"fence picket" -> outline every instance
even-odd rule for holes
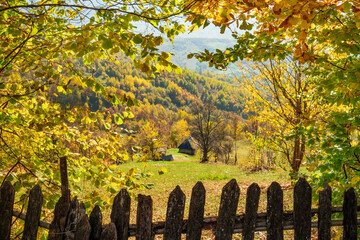
[[[187,224],[187,230],[186,239],[189,240],[200,240],[201,238],[203,223],[204,215],[204,211],[205,201],[206,191],[202,183],[203,182],[197,182],[195,186],[193,187],[191,196],[189,212],[189,216]]]
[[[327,183],[325,187],[319,194],[319,200],[318,227],[318,239],[321,240],[330,240],[331,238],[331,207],[332,195],[332,191],[329,185]]]
[[[89,239],[91,234],[91,226],[88,217],[86,213],[80,213],[77,219],[76,226],[75,234],[74,236],[74,240],[80,240]]]
[[[294,190],[294,240],[307,240],[311,238],[311,203],[312,193],[311,188],[308,182],[304,178],[300,178],[295,185]]]
[[[111,223],[107,225],[106,226],[103,231],[101,235],[101,240],[113,240],[117,239],[117,232],[116,227],[114,223]]]
[[[272,182],[270,186],[267,191],[267,216],[266,220],[267,230],[267,239],[270,240],[282,240],[283,238],[283,192],[280,185],[276,182]]]
[[[91,229],[90,240],[100,240],[102,229],[102,214],[100,209],[98,205],[96,205],[93,209],[90,215],[89,221],[91,226]]]
[[[0,240],[8,240],[10,239],[11,227],[12,219],[13,207],[15,196],[15,190],[10,181],[5,181],[1,187],[0,190],[0,214],[1,218],[0,225]]]
[[[256,224],[258,205],[259,205],[260,191],[260,187],[255,182],[248,187],[247,191],[246,200],[246,204],[244,220],[243,235],[242,239],[245,240],[253,240],[254,238],[254,232]]]
[[[137,240],[149,240],[153,239],[152,226],[152,220],[153,202],[151,196],[147,196],[139,194],[138,197],[137,218],[136,239]]]
[[[234,228],[237,208],[240,194],[240,189],[235,179],[232,179],[223,187],[222,192],[220,205],[217,224],[215,238],[215,240],[231,240]]]
[[[344,230],[343,234],[343,238],[347,240],[353,240],[357,239],[357,195],[354,189],[355,188],[351,188],[345,192],[344,197],[343,209],[344,217],[343,226]]]
[[[54,212],[54,216],[53,220],[50,225],[49,232],[48,240],[62,240],[65,233],[65,226],[67,217],[70,207],[70,203],[67,193],[65,196],[61,196],[57,203],[56,203]]]
[[[111,222],[115,223],[116,228],[117,238],[119,240],[124,240],[128,238],[129,221],[130,217],[130,209],[131,199],[126,189],[122,189],[116,196],[114,199],[113,206],[111,214]]]
[[[40,221],[41,211],[43,200],[43,195],[41,189],[39,185],[37,185],[30,191],[29,198],[28,208],[27,210],[24,228],[22,239],[25,240],[36,240],[37,237],[38,227]]]
[[[181,239],[181,235],[183,222],[184,211],[185,205],[185,195],[182,191],[179,186],[176,186],[176,187],[170,194],[168,201],[168,202],[165,225],[164,240],[179,240]]]

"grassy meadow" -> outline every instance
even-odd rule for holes
[[[206,191],[206,197],[205,216],[213,216],[217,215],[220,201],[222,187],[232,179],[236,179],[239,185],[241,190],[238,213],[243,213],[245,209],[246,188],[254,182],[258,183],[261,189],[260,211],[266,210],[266,190],[272,181],[277,181],[283,186],[286,199],[292,197],[292,189],[288,173],[281,169],[259,172],[249,173],[241,170],[240,166],[228,165],[221,163],[215,163],[211,162],[206,164],[200,163],[200,159],[196,157],[178,153],[178,149],[171,149],[167,154],[173,154],[175,160],[170,162],[161,161],[144,163],[142,162],[132,162],[121,165],[117,168],[124,171],[134,168],[139,171],[152,173],[152,177],[145,179],[145,183],[154,183],[154,189],[141,189],[136,191],[135,194],[151,195],[154,203],[153,221],[164,221],[165,219],[167,200],[169,195],[174,188],[179,185],[186,196],[186,203],[185,218],[187,218],[189,204],[192,188],[199,180],[204,184]],[[135,221],[136,205],[135,201],[133,201],[132,223]],[[285,204],[285,209],[289,209],[292,207]]]

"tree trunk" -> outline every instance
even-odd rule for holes
[[[203,156],[201,162],[201,163],[205,163],[208,162],[208,151],[206,147],[203,151]]]

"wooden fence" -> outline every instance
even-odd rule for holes
[[[88,217],[85,211],[85,206],[75,198],[71,202],[68,194],[64,194],[56,204],[53,220],[50,224],[39,220],[43,198],[40,187],[36,186],[30,191],[28,207],[26,215],[13,210],[15,191],[10,182],[5,182],[0,190],[0,239],[10,239],[11,226],[13,216],[24,219],[25,221],[22,239],[36,240],[38,227],[49,228],[48,240],[77,239],[101,239],[106,240],[115,239],[122,240],[134,235],[138,239],[153,239],[155,234],[163,234],[163,239],[181,239],[181,234],[186,234],[186,239],[201,239],[202,229],[212,229],[217,240],[226,240],[232,238],[233,233],[242,233],[242,239],[254,239],[254,231],[266,231],[268,240],[280,240],[284,238],[284,230],[294,229],[294,240],[311,239],[311,228],[318,228],[318,234],[317,239],[331,239],[331,226],[343,226],[343,239],[357,239],[357,226],[360,222],[357,218],[357,195],[353,187],[344,193],[343,207],[332,207],[331,203],[332,195],[331,187],[327,186],[320,192],[319,205],[318,209],[311,209],[312,192],[310,186],[306,180],[302,178],[296,184],[294,188],[294,211],[283,211],[283,192],[279,183],[273,182],[267,190],[267,213],[258,213],[260,189],[255,182],[247,189],[245,214],[236,215],[240,191],[237,182],[233,179],[223,187],[218,217],[204,218],[205,192],[203,184],[199,181],[193,188],[191,197],[188,220],[183,220],[185,204],[185,195],[178,186],[172,191],[169,197],[165,222],[152,223],[152,200],[150,196],[139,195],[138,199],[136,225],[129,224],[131,199],[127,191],[123,189],[114,198],[111,215],[111,223],[102,225],[102,213],[97,205]],[[343,212],[343,220],[332,220],[331,214]],[[318,220],[312,222],[312,218]]]

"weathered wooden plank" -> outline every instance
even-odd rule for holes
[[[153,202],[151,196],[147,196],[139,194],[138,197],[137,218],[137,219],[136,240],[149,240],[153,239],[152,226],[152,222]]]
[[[77,215],[76,224],[76,228],[74,236],[74,240],[86,240],[90,239],[91,231],[91,227],[87,214],[81,211],[82,207],[80,207],[80,211],[78,217]]]
[[[8,240],[10,239],[11,227],[12,219],[13,207],[15,195],[15,190],[10,182],[11,181],[5,181],[1,187],[0,190],[0,215],[1,219],[0,224],[0,240]]]
[[[49,232],[48,240],[62,240],[65,234],[65,228],[67,216],[70,208],[70,202],[68,196],[71,194],[66,194],[66,196],[64,196],[60,197],[59,201],[56,203],[54,213],[54,218],[50,225]]]
[[[176,186],[176,187],[170,194],[168,201],[168,202],[165,225],[164,240],[179,240],[181,239],[181,235],[183,222],[184,211],[185,205],[185,195],[182,191],[179,186]]]
[[[280,185],[277,182],[273,182],[270,186],[267,191],[267,216],[266,220],[267,230],[267,239],[270,240],[282,240],[283,238],[283,192]]]
[[[195,186],[193,187],[192,192],[190,203],[189,214],[189,216],[187,224],[187,230],[186,239],[189,240],[200,240],[201,238],[203,224],[204,214],[205,198],[206,192],[202,182],[197,182]]]
[[[60,157],[60,170],[61,182],[61,186],[62,196],[68,197],[69,201],[70,199],[69,183],[68,179],[67,164],[67,158],[65,155],[64,157]]]
[[[131,199],[126,189],[122,189],[116,196],[114,199],[111,215],[111,222],[113,222],[114,223],[116,227],[117,237],[118,240],[124,240],[128,238],[128,233],[130,214],[130,209]]]
[[[216,240],[231,240],[234,228],[237,208],[240,194],[240,190],[238,185],[235,179],[233,179],[226,184],[222,190],[221,200],[220,205],[216,230],[215,237]]]
[[[116,240],[117,238],[117,234],[116,227],[114,223],[111,223],[107,225],[106,226],[103,231],[101,235],[101,240]]]
[[[25,240],[36,240],[37,236],[38,228],[40,220],[42,204],[43,202],[43,195],[41,189],[39,185],[36,185],[35,187],[30,190],[28,208],[26,214],[26,216],[24,228],[22,239]]]
[[[357,195],[354,189],[355,188],[351,188],[345,192],[344,197],[343,208],[344,218],[343,225],[344,223],[343,230],[343,239],[349,240],[353,240],[357,239]]]
[[[331,238],[331,211],[332,205],[331,207],[332,197],[332,192],[331,188],[327,183],[325,187],[319,194],[319,205],[318,212],[319,210],[318,217],[318,239],[321,240],[330,240]]]
[[[92,211],[90,215],[89,221],[91,226],[91,229],[90,240],[100,240],[102,229],[102,214],[100,209],[98,205],[96,205]]]
[[[311,205],[312,191],[310,186],[308,182],[304,178],[300,178],[295,185],[294,190],[294,240],[306,240],[311,239]]]
[[[244,225],[242,237],[243,240],[253,240],[254,238],[254,232],[256,224],[258,205],[259,205],[260,191],[260,187],[255,182],[248,187],[247,192],[246,201],[246,205],[244,221]]]

